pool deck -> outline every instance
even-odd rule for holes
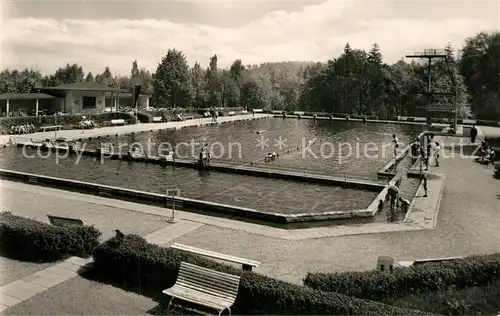
[[[196,230],[176,231],[164,231],[165,237],[158,236],[157,244],[167,245],[173,241],[197,247],[261,261],[263,265],[255,271],[298,284],[308,271],[337,271],[373,269],[379,255],[388,255],[401,260],[412,260],[420,258],[445,257],[490,253],[500,251],[500,237],[498,230],[500,219],[498,180],[492,177],[494,169],[477,164],[464,157],[456,157],[452,159],[443,159],[439,168],[431,168],[430,173],[436,174],[429,179],[429,198],[424,198],[420,187],[413,204],[414,212],[409,214],[412,223],[351,225],[288,230],[228,219],[184,212],[176,212],[177,223],[195,222],[201,225]],[[87,223],[100,223],[104,219],[93,214],[99,210],[112,208],[125,214],[140,213],[161,216],[171,216],[164,208],[145,205],[112,199],[7,181],[1,181],[2,206],[16,214],[31,217],[45,217],[48,206],[52,215],[71,216],[78,209],[91,208],[92,212],[79,211],[77,215]],[[128,234],[128,229],[115,226]],[[451,140],[444,138],[445,143]]]
[[[94,137],[112,135],[118,135],[141,132],[148,131],[153,131],[165,129],[179,129],[190,126],[197,126],[215,124],[211,122],[212,118],[200,118],[178,122],[156,123],[143,123],[120,126],[112,127],[105,127],[88,130],[68,130],[45,132],[38,132],[30,134],[18,135],[0,135],[0,145],[4,145],[7,144],[11,136],[39,139],[53,139],[57,137],[64,137],[68,140],[76,140],[82,138]],[[229,122],[239,121],[268,118],[273,116],[270,114],[255,113],[255,115],[251,114],[219,117],[217,123],[219,124]]]

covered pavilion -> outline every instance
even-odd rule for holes
[[[57,97],[43,93],[5,93],[0,95],[0,101],[2,101],[2,107],[1,112],[3,116],[9,117],[11,112],[11,101],[15,101],[19,107],[31,107],[34,100],[35,102],[35,115],[38,116],[39,110],[40,100],[55,100]]]

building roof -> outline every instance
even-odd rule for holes
[[[118,93],[118,96],[122,98],[132,98],[133,96],[133,94],[129,92],[122,92]],[[150,96],[150,94],[146,93],[139,93],[140,96]]]
[[[84,91],[90,91],[113,92],[127,92],[127,90],[117,88],[113,88],[102,84],[96,83],[81,82],[77,82],[75,83],[67,84],[63,84],[53,87],[48,87],[40,88],[40,90],[63,90]]]
[[[53,99],[56,97],[47,94],[41,93],[3,93],[5,94],[0,94],[0,100],[19,100],[24,99],[28,100],[43,99]]]

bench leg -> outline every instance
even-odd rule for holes
[[[174,299],[174,297],[171,297],[171,299],[167,307],[167,313],[169,311],[172,303]]]
[[[226,308],[228,311],[228,315],[231,316],[231,310],[229,306],[228,308]],[[218,315],[221,316],[221,315],[225,309],[223,309],[219,311]]]

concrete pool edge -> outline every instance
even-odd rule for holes
[[[347,225],[320,227],[301,228],[295,229],[282,228],[210,215],[180,211],[176,211],[176,221],[183,222],[192,222],[204,224],[210,226],[240,231],[262,236],[286,240],[303,240],[372,234],[387,233],[405,233],[413,231],[427,230],[417,223],[405,223],[401,222],[391,223],[369,223],[361,225]],[[55,188],[35,186],[18,181],[0,180],[0,190],[5,189],[17,191],[16,195],[33,194],[41,194],[56,199],[61,198],[79,202],[99,205],[116,208],[127,212],[133,212],[164,217],[168,217],[172,214],[165,214],[164,208],[111,198],[68,191]],[[8,204],[8,198],[5,202]]]
[[[157,206],[166,208],[167,200],[170,201],[173,199],[162,194],[135,190],[93,183],[47,176],[9,170],[0,169],[0,178],[11,180],[24,182],[30,184],[50,187],[75,192],[107,197],[115,199]],[[373,217],[377,210],[370,207],[362,210],[337,211],[318,213],[284,214],[264,212],[249,208],[193,199],[184,197],[176,197],[175,201],[182,202],[185,209],[198,209],[205,210],[225,215],[235,215],[239,217],[279,224],[288,224],[306,222],[324,221],[340,219],[349,219],[367,217]]]

